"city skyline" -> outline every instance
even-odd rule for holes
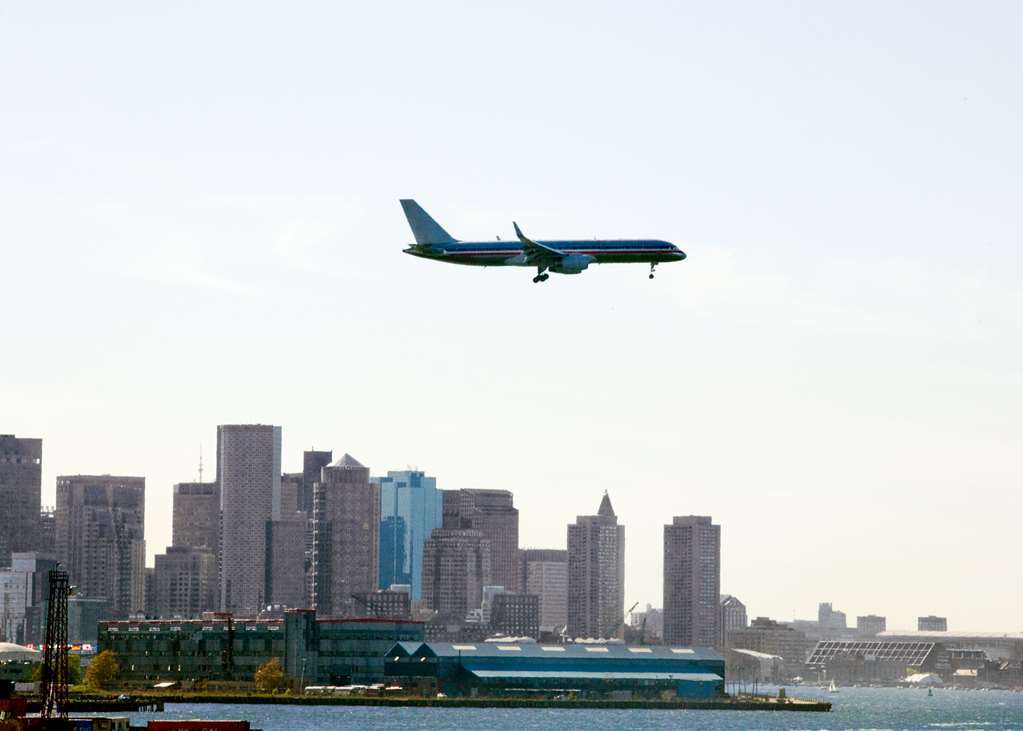
[[[281,446],[283,434],[286,430],[282,427],[259,424],[237,424],[233,425],[221,425],[217,427],[218,434],[225,430],[238,430],[243,433],[256,434],[264,433],[270,436],[270,440],[259,446],[267,447],[269,453],[256,458],[256,462],[261,463],[269,456],[272,462],[280,468],[282,481],[286,480],[289,476],[298,478],[301,482],[302,473],[288,473],[284,466],[283,450]],[[463,490],[435,487],[439,497],[446,493],[452,498],[451,504],[456,512],[450,514],[457,521],[461,520],[458,509],[474,505],[471,501],[466,504],[464,496],[460,497],[460,493],[478,493],[482,495],[492,495],[499,498],[510,507],[514,495],[507,491],[497,491],[485,489],[475,489]],[[386,476],[380,476],[372,475],[371,471],[360,464],[349,455],[345,454],[343,459],[336,464],[344,463],[350,467],[355,467],[366,472],[367,485],[371,485],[377,494],[375,509],[379,511],[381,507],[379,489],[380,481],[398,475],[408,479],[408,475],[423,474],[420,470],[389,471]],[[208,499],[212,495],[217,494],[218,483],[183,482],[174,484],[171,489],[176,496],[180,492],[188,494],[190,500],[193,493],[199,500]],[[176,544],[177,539],[172,532],[170,541],[163,547],[154,547],[149,541],[145,541],[146,557],[145,564],[150,572],[158,559],[165,558]],[[516,567],[517,573],[521,574],[520,558],[528,551],[560,551],[568,553],[565,549],[553,548],[545,544],[543,548],[533,545],[524,545],[520,543],[517,550]],[[74,479],[84,479],[105,481],[112,484],[119,484],[125,480],[140,480],[144,486],[145,476],[126,478],[104,474],[86,477],[78,476]],[[792,613],[791,617],[780,614],[772,618],[785,622],[791,620],[805,621],[812,613],[808,607]],[[933,607],[918,609],[911,622],[907,622],[905,627],[898,625],[892,628],[897,629],[911,630],[913,624],[919,625],[919,620],[923,617],[922,612],[933,608]],[[34,444],[34,449],[39,450],[41,443],[46,441],[38,437],[22,437],[15,435],[4,435],[25,442],[30,442]],[[294,544],[298,542],[303,532],[301,525],[296,525],[296,530],[285,539],[287,545]],[[208,515],[204,521],[191,527],[191,530],[200,533],[209,530]],[[614,511],[610,506],[606,493],[601,504],[601,510],[607,510],[609,515],[614,515]],[[818,617],[825,606],[830,613],[831,602],[822,602],[817,604]],[[172,514],[174,519],[172,525],[179,522],[184,523],[186,519],[175,510]],[[681,520],[710,520],[706,518],[696,518],[689,516],[684,518],[675,517],[676,524]],[[288,579],[297,580],[297,575],[292,571],[293,567],[289,567],[284,574],[291,574]],[[274,603],[279,600],[273,597],[269,583],[264,586],[271,595],[269,600]],[[193,537],[191,541],[201,548],[203,544],[209,541],[197,540]],[[846,613],[835,610],[834,615],[841,616],[845,625]],[[722,599],[732,596],[719,589],[719,594]],[[299,555],[291,556],[289,548],[288,553],[289,561],[297,559]],[[767,614],[759,612],[754,605],[754,612],[759,616],[767,616]],[[296,584],[296,589],[288,595],[296,598],[298,589]],[[268,565],[270,555],[268,546],[264,552],[267,557]],[[518,511],[515,510],[516,533],[518,522]],[[625,577],[625,585],[628,586],[628,572],[626,568]],[[43,510],[46,510],[45,501],[40,498]],[[383,528],[382,518],[378,516],[381,530]],[[298,606],[293,602],[283,602],[290,606]],[[375,543],[372,550],[377,551],[380,547]],[[436,478],[430,477],[432,484],[436,485]],[[148,521],[143,524],[143,531],[148,527]],[[629,617],[628,612],[624,616],[627,623]],[[59,477],[58,480],[62,479],[68,481],[68,477]],[[316,452],[316,454],[329,454],[329,452]],[[280,525],[279,521],[271,521],[276,525]],[[571,530],[573,524],[569,523],[567,527]],[[664,611],[663,601],[662,606],[657,609]],[[141,582],[135,591],[140,591]],[[375,573],[370,569],[368,576]],[[498,583],[495,578],[490,583]],[[310,596],[310,604],[315,603]],[[296,495],[296,500],[300,499],[300,495]],[[666,570],[663,563],[661,570]],[[846,602],[844,600],[841,605],[845,606]],[[268,524],[268,540],[270,535]],[[671,526],[665,526],[666,531]],[[882,606],[879,611],[885,611]],[[218,600],[220,591],[217,590]],[[307,451],[303,455],[311,454]],[[380,585],[380,589],[387,588]],[[875,606],[870,610],[879,608]],[[944,622],[944,617],[939,618]],[[149,494],[148,488],[145,494]],[[715,531],[719,527],[715,525]],[[664,540],[667,541],[667,533]],[[720,538],[716,539],[720,544]],[[662,549],[666,548],[666,542]],[[937,619],[931,615],[931,619]],[[374,562],[379,560],[375,557]],[[624,522],[619,524],[625,526]],[[636,601],[643,603],[640,599]]]

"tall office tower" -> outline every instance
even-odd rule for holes
[[[521,593],[537,595],[538,599],[539,625],[540,632],[549,634],[560,633],[567,623],[568,569],[568,558],[567,551],[554,549],[524,549],[519,552],[520,558],[520,569],[519,584]]]
[[[347,453],[342,458],[322,469],[321,479],[314,487],[314,549],[313,564],[314,586],[314,606],[319,616],[356,616],[359,612],[352,595],[376,590],[379,567],[379,541],[380,505],[377,487],[369,482],[369,470]]]
[[[179,547],[204,548],[217,552],[219,545],[220,517],[220,492],[218,484],[214,483],[179,483],[174,485],[173,492],[172,519],[172,546]]]
[[[162,554],[156,555],[152,583],[153,595],[149,612],[157,618],[198,618],[203,612],[215,610],[218,604],[217,566],[216,557],[211,549],[171,546]]]
[[[748,623],[747,608],[743,602],[733,595],[723,594],[720,599],[720,610],[721,618],[720,623],[721,631],[718,648],[727,648],[727,637],[729,632],[747,628]]]
[[[269,574],[268,581],[267,603],[292,608],[303,608],[308,606],[305,567],[305,541],[306,523],[303,512],[296,512],[277,521],[267,521],[267,565]]]
[[[604,638],[621,635],[624,622],[624,526],[619,524],[606,491],[595,516],[577,516],[576,524],[569,524],[567,531],[568,578],[567,629],[569,636],[579,638]]]
[[[457,514],[455,504],[454,491],[443,491],[443,524],[445,528],[453,528],[479,530],[491,545],[491,566],[493,583],[504,587],[507,592],[516,593],[519,589],[518,522],[518,511],[513,504],[513,494],[506,490],[464,489],[457,491]]]
[[[393,584],[408,584],[411,588],[411,600],[421,600],[423,548],[432,531],[442,526],[442,497],[436,486],[436,479],[418,471],[389,471],[386,477],[373,478],[373,482],[378,485],[380,497],[380,561],[378,587],[385,590]]]
[[[217,479],[221,493],[221,550],[220,599],[221,609],[239,616],[254,615],[267,601],[266,522],[280,518],[281,428],[267,425],[220,425],[218,429],[217,452]]]
[[[304,510],[311,519],[313,512],[314,488],[315,484],[320,481],[322,467],[328,466],[332,460],[332,451],[324,451],[310,450],[303,453],[302,489],[300,496],[301,505],[300,509]]]
[[[35,550],[40,553],[56,555],[56,516],[54,508],[52,507],[43,507],[39,515],[38,533]]]
[[[144,568],[145,550],[144,529],[145,477],[99,476],[78,475],[57,477],[56,532],[57,558],[68,570],[71,583],[78,587],[78,594],[84,598],[104,599],[112,618],[121,617],[144,609]]]
[[[679,516],[673,518],[673,523],[664,527],[663,593],[664,625],[664,642],[669,645],[717,647],[721,640],[720,568],[720,526],[713,524],[710,516]]]
[[[18,438],[12,435],[0,435],[0,504],[3,508],[3,515],[0,521],[0,568],[11,566],[11,554],[15,552],[26,552],[38,549],[38,527],[41,505],[41,471],[42,439]]]
[[[425,543],[423,562],[423,601],[426,607],[437,612],[441,618],[462,622],[471,609],[479,609],[482,603],[484,586],[491,584],[491,544],[478,530],[464,529],[435,529]]]

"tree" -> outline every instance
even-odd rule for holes
[[[256,687],[259,691],[269,693],[287,688],[287,679],[280,661],[277,657],[273,657],[257,669],[254,676],[254,680]]]
[[[88,666],[85,673],[85,685],[94,690],[102,690],[110,687],[116,679],[120,672],[120,668],[115,653],[109,650],[105,650],[96,656]]]

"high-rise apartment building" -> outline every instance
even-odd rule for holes
[[[857,617],[856,624],[856,629],[858,634],[866,636],[875,636],[880,633],[886,631],[886,617],[878,615],[863,615]]]
[[[151,584],[152,597],[149,612],[157,618],[198,618],[203,612],[215,611],[219,603],[219,592],[216,555],[211,549],[203,547],[171,546],[162,554],[156,555]]]
[[[172,509],[172,546],[179,547],[204,548],[216,552],[219,546],[220,514],[220,492],[218,484],[214,483],[179,483],[174,485]]]
[[[380,558],[378,587],[383,590],[394,584],[408,584],[411,588],[411,600],[418,601],[422,596],[422,569],[424,544],[434,529],[442,526],[442,497],[436,486],[436,479],[418,471],[389,471],[386,476],[372,479],[379,489],[380,501]]]
[[[625,545],[624,526],[619,524],[606,491],[595,516],[577,516],[576,523],[569,525],[567,530],[568,586],[567,623],[569,636],[579,638],[603,638],[622,635],[625,618],[624,593],[624,551]]]
[[[423,576],[423,601],[426,607],[437,612],[441,618],[461,623],[471,609],[479,609],[482,603],[484,585],[491,585],[491,550],[490,543],[479,530],[463,529],[435,529],[424,544]]]
[[[664,642],[670,645],[708,647],[720,646],[721,638],[720,576],[720,526],[713,524],[710,516],[677,516],[664,530],[663,589],[664,627]]]
[[[918,631],[943,632],[947,632],[947,618],[941,616],[930,615],[918,617]]]
[[[12,553],[38,550],[38,527],[41,505],[41,473],[42,439],[18,438],[13,435],[0,435],[0,504],[4,513],[0,521],[0,568],[10,567]]]
[[[220,602],[222,610],[241,616],[254,616],[268,601],[267,535],[266,522],[280,518],[281,427],[266,425],[220,425],[217,434],[217,481],[220,488],[222,529],[221,546]]]
[[[513,504],[513,494],[506,490],[465,489],[456,491],[442,491],[444,495],[442,507],[444,527],[477,530],[490,542],[492,583],[504,587],[506,591],[517,593],[519,578],[518,536],[519,520],[518,511]]]
[[[145,477],[103,476],[78,475],[57,477],[56,534],[58,560],[68,569],[71,583],[76,586],[78,595],[84,598],[104,599],[112,617],[121,617],[144,609],[144,576],[145,546],[144,533]]]
[[[722,594],[720,600],[721,625],[720,648],[726,648],[727,636],[728,632],[745,628],[748,624],[748,617],[746,605],[736,597],[729,594]]]
[[[538,596],[539,629],[541,633],[559,633],[567,626],[568,572],[568,554],[566,550],[550,549],[522,549],[520,553],[520,570],[519,583],[520,591],[526,594],[532,594]]]
[[[314,554],[313,558],[314,606],[319,616],[355,616],[359,613],[352,596],[376,590],[379,568],[379,543],[380,505],[377,487],[369,482],[369,470],[350,455],[346,455],[322,470],[321,479],[314,487]]]

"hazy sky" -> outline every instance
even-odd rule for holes
[[[149,557],[170,542],[171,485],[195,478],[200,444],[212,476],[217,423],[282,424],[285,469],[299,470],[303,448],[348,450],[377,474],[414,465],[434,474],[443,488],[504,488],[515,492],[523,546],[562,547],[567,522],[595,511],[605,488],[627,530],[626,602],[661,604],[662,525],[676,514],[711,514],[723,527],[723,591],[740,596],[753,615],[814,617],[818,600],[855,614],[886,613],[891,628],[914,627],[917,614],[947,614],[952,629],[1023,630],[1020,536],[1023,429],[1023,141],[1023,6],[1016,2],[738,3],[275,3],[164,4],[128,3],[5,3],[0,21],[0,432],[44,438],[44,502],[52,503],[58,473],[145,474]],[[510,237],[513,218],[533,237],[649,236],[674,241],[690,255],[648,280],[643,266],[606,266],[534,286],[530,269],[462,269],[402,255],[411,235],[396,199],[413,196],[457,238]]]

